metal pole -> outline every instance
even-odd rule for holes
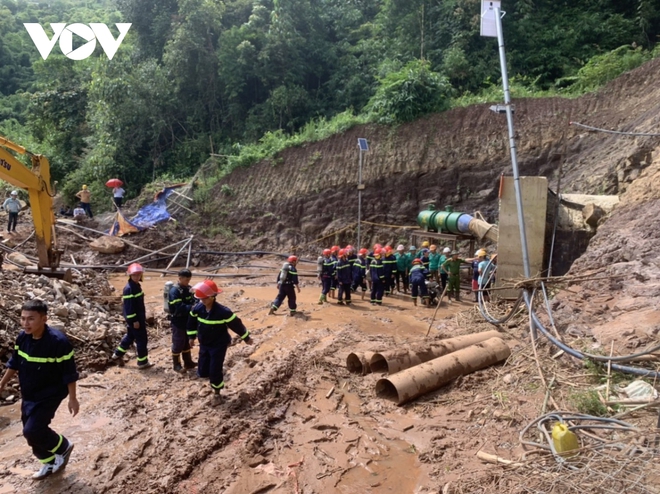
[[[358,214],[357,237],[357,242],[356,246],[358,250],[361,248],[361,207],[362,187],[361,189],[362,181],[362,166],[363,152],[361,149],[359,152],[359,163],[358,186]]]
[[[495,17],[502,77],[502,81],[508,128],[511,157],[514,181],[514,188],[515,192],[522,251],[524,274],[526,278],[531,278],[531,273],[528,252],[522,202],[522,198],[514,135],[513,120],[510,98],[509,86],[504,45],[503,32],[501,20],[501,11],[499,7],[495,7]]]

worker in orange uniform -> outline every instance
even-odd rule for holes
[[[291,316],[295,315],[297,310],[296,295],[296,289],[300,292],[299,282],[296,267],[298,260],[297,256],[292,255],[288,257],[287,262],[285,262],[277,278],[278,295],[271,305],[269,315],[274,314],[284,301],[285,298],[288,298],[288,304]]]
[[[253,342],[248,331],[241,320],[228,308],[216,302],[216,296],[222,292],[212,280],[206,280],[197,284],[193,288],[194,296],[200,301],[192,308],[188,324],[188,331],[191,347],[194,346],[195,339],[199,338],[198,377],[203,378],[209,378],[211,388],[214,393],[210,404],[217,405],[220,401],[220,390],[225,387],[223,372],[223,367],[227,349],[232,341],[227,329],[231,329],[235,333],[247,344],[251,345]]]
[[[127,273],[129,276],[128,282],[123,291],[122,299],[123,303],[123,313],[127,328],[127,332],[112,356],[112,360],[117,361],[121,366],[124,363],[123,358],[130,347],[135,343],[137,350],[137,361],[138,369],[143,370],[151,367],[155,364],[149,362],[147,346],[148,342],[148,338],[146,326],[146,312],[144,300],[144,293],[140,284],[144,271],[143,267],[139,263],[134,263],[128,266]]]

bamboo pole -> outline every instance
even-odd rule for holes
[[[166,267],[165,270],[167,271],[174,263],[178,257],[181,252],[187,247],[189,246],[191,241],[192,241],[192,235],[188,240],[174,256],[170,262]],[[164,277],[166,273],[164,273],[160,275],[162,276],[160,277]]]
[[[172,247],[180,245],[182,243],[190,241],[188,240],[190,239],[185,239],[183,240],[169,245],[161,249],[154,251],[150,252],[150,253],[127,262],[122,265],[123,266],[127,266],[130,264],[137,262],[150,256],[154,254],[160,253]]]
[[[192,249],[192,240],[194,236],[191,236],[191,240],[188,245],[188,252],[186,264],[186,269],[189,269],[191,257]]]

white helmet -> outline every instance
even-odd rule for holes
[[[18,194],[19,193],[15,190],[14,190],[11,192],[11,196],[17,196]]]
[[[452,251],[451,250],[449,247],[445,247],[443,250],[443,254],[448,254]]]
[[[403,251],[405,249],[403,244],[401,244],[397,246],[397,251]]]

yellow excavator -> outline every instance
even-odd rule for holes
[[[72,278],[71,269],[63,270],[59,268],[62,250],[57,249],[55,231],[55,219],[52,199],[55,194],[50,183],[50,163],[45,156],[31,153],[21,146],[5,138],[0,135],[0,178],[16,187],[23,188],[28,192],[35,230],[38,260],[38,267],[25,267],[25,272],[39,274],[62,279],[70,282]],[[19,161],[10,151],[30,157],[32,168],[28,167]]]

